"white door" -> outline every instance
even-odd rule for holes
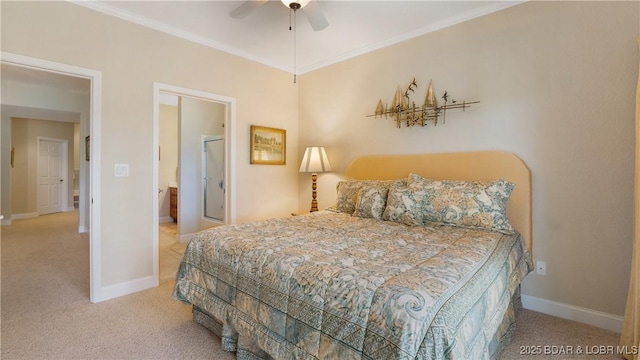
[[[38,211],[40,215],[58,212],[62,212],[63,188],[64,184],[63,173],[62,143],[60,142],[45,140],[40,140],[39,147],[38,173],[39,177],[39,195],[38,193],[39,204]]]
[[[204,141],[204,150],[205,156],[203,173],[205,174],[204,181],[204,216],[213,219],[224,222],[224,141],[221,137],[217,139],[208,139]]]

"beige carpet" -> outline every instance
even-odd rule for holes
[[[160,287],[95,304],[89,303],[89,252],[88,235],[77,235],[77,212],[42,216],[38,218],[13,221],[13,225],[1,227],[1,359],[226,359],[233,359],[234,355],[222,351],[215,338],[205,329],[192,321],[190,307],[172,299],[173,280],[179,259],[178,253],[184,245],[175,243],[170,227],[160,230]]]
[[[160,287],[96,304],[89,303],[89,251],[88,236],[77,234],[77,211],[14,221],[12,225],[0,228],[1,264],[1,356],[3,360],[22,359],[234,359],[234,354],[221,351],[219,340],[202,327],[192,321],[190,307],[172,299],[173,277],[185,244],[175,243],[175,225],[167,224],[160,227]],[[525,355],[520,352],[528,346],[592,346],[617,346],[619,335],[612,332],[530,311],[524,310],[519,313],[517,328],[512,342],[503,354],[502,359],[620,359],[612,354],[583,354],[579,356]]]

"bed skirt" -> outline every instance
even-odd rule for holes
[[[194,321],[208,329],[215,335],[221,339],[221,346],[223,350],[230,352],[236,352],[236,358],[239,360],[259,359],[270,360],[273,358],[262,350],[253,342],[239,335],[234,330],[224,326],[222,321],[217,319],[206,311],[194,305],[192,308]],[[500,355],[510,343],[515,331],[517,314],[522,307],[520,286],[518,286],[512,297],[512,299],[500,325],[491,342],[489,347],[492,355],[492,359],[499,359]]]
[[[252,341],[243,336],[239,336],[234,330],[224,326],[222,321],[218,320],[212,315],[194,305],[193,308],[193,318],[195,322],[205,327],[221,339],[221,347],[224,351],[231,352],[236,352],[236,359],[241,360],[255,360],[259,359],[266,360],[274,359],[261,349]]]

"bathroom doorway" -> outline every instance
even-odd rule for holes
[[[156,83],[154,87],[154,147],[158,152],[154,165],[155,192],[153,208],[154,214],[154,261],[155,265],[154,274],[157,279],[166,279],[167,269],[177,268],[176,264],[166,264],[179,260],[177,256],[167,257],[167,245],[165,228],[173,221],[175,230],[174,243],[169,246],[170,251],[181,248],[199,231],[212,226],[233,222],[235,218],[234,207],[235,198],[234,187],[235,172],[233,167],[235,123],[235,99],[213,94]],[[176,119],[174,125],[166,126],[167,109],[174,112]],[[169,213],[172,205],[176,206],[175,217]],[[167,107],[167,99],[172,99],[173,107]],[[171,204],[172,193],[175,193],[175,204]]]

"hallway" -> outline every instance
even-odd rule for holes
[[[94,304],[89,302],[89,235],[77,233],[77,211],[12,221],[12,225],[0,227],[1,263],[1,359],[175,359],[232,358],[230,354],[224,353],[208,330],[192,321],[191,307],[171,298],[177,264],[185,245],[173,243],[171,224],[160,227],[160,286],[122,297]]]

